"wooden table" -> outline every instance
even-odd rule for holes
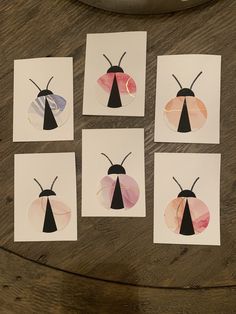
[[[183,12],[154,16],[137,16],[113,14],[84,5],[75,0],[20,0],[16,1],[0,0],[0,36],[1,41],[0,60],[0,118],[0,156],[1,160],[0,195],[0,313],[162,313],[236,313],[236,307],[236,106],[236,0],[213,1],[209,4]],[[154,152],[179,152],[222,153],[221,208],[221,246],[158,245],[153,243],[153,162]],[[154,143],[154,111],[157,55],[183,53],[222,54],[221,145],[159,143]],[[81,184],[81,128],[102,128],[105,127],[145,127],[147,218],[81,218],[80,212]],[[14,178],[13,159],[14,153],[60,152],[61,151],[75,151],[77,158],[78,212],[78,242],[13,243],[14,226],[14,211],[13,186]],[[148,32],[146,102],[146,114],[144,118],[82,116],[83,78],[86,34],[95,32],[130,31],[133,30],[144,30]],[[74,60],[75,138],[73,142],[45,142],[12,143],[13,59],[41,57],[72,56]]]

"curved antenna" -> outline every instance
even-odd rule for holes
[[[181,190],[182,192],[183,190],[181,186],[177,180],[176,181],[175,177],[173,177],[173,180],[177,183]]]
[[[194,84],[199,77],[203,72],[201,71],[196,77],[192,83],[190,87],[190,89],[191,91]]]
[[[51,191],[55,182],[58,178],[58,176],[56,176],[51,185],[51,189],[50,187]]]
[[[46,88],[47,90],[50,83],[53,78],[53,75],[49,80],[47,84]]]
[[[39,90],[40,91],[41,91],[40,87],[31,79],[29,79]]]
[[[121,163],[121,167],[122,166],[124,162],[127,158],[132,152],[131,152],[126,155]]]
[[[104,54],[103,55],[109,63],[112,67],[113,66],[111,62],[108,57]]]
[[[201,177],[196,178],[196,179],[193,184],[191,188],[191,192],[192,191],[196,183],[199,179]]]
[[[43,189],[41,185],[35,177],[34,180],[39,186],[42,191],[43,191]]]
[[[127,52],[124,52],[121,57],[119,61],[118,66],[120,66],[122,60],[126,53]]]
[[[172,75],[182,90],[182,88],[183,88],[181,84],[177,78],[173,73]]]
[[[113,165],[112,161],[111,160],[106,154],[102,153],[100,154],[103,155],[110,161],[111,165]]]

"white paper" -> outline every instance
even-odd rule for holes
[[[216,245],[220,245],[220,164],[221,154],[211,154],[155,153],[154,192],[154,243],[185,244]],[[189,203],[190,211],[195,233],[191,235],[185,235],[171,228],[169,217],[176,217],[178,211],[174,208],[171,212],[171,216],[167,216],[167,209],[172,200],[176,199],[181,190],[177,183],[174,181],[173,176],[179,183],[183,190],[190,190],[194,181],[199,177],[192,190],[195,194],[194,207],[199,206],[198,210],[193,210],[192,203]],[[180,226],[181,222],[174,221],[173,227]],[[204,209],[204,216],[201,214],[199,220],[197,217],[202,209]]]
[[[147,32],[124,32],[122,33],[113,33],[91,34],[87,34],[86,53],[84,87],[83,110],[83,115],[140,116],[144,116],[145,100],[145,83],[146,61],[146,50]],[[107,83],[107,70],[111,67],[108,60],[102,55],[105,54],[113,66],[117,66],[120,59],[125,52],[126,52],[121,61],[120,66],[124,72],[117,78],[119,89],[119,94],[121,98],[121,107],[114,108],[108,107],[108,102],[110,95],[110,88],[103,90]],[[99,77],[106,81],[99,85],[98,81]],[[124,78],[125,85],[122,87],[119,82]]]
[[[146,212],[145,207],[145,183],[144,160],[144,129],[90,129],[82,131],[82,216],[139,217],[144,217]],[[114,194],[114,189],[112,190],[110,182],[107,186],[102,185],[103,180],[108,180],[112,177],[115,183],[117,179],[117,175],[108,175],[108,171],[111,166],[111,162],[120,166],[126,155],[127,157],[122,165],[127,174],[119,175],[120,184],[124,206],[124,208],[116,209],[111,209],[112,201]],[[111,195],[108,201],[102,192],[110,191]],[[103,152],[107,157],[102,155]],[[131,154],[127,156],[130,152]]]
[[[77,210],[76,187],[75,153],[42,153],[38,154],[15,154],[15,176],[14,187],[15,191],[14,204],[14,241],[54,241],[77,240]],[[56,196],[49,196],[49,198],[57,230],[52,231],[52,229],[44,229],[46,213],[46,204],[40,205],[43,201],[43,197],[38,197],[42,190],[39,185],[41,184],[43,190],[50,189],[53,182],[56,177],[58,177],[54,183],[52,190],[56,193]],[[35,177],[39,184],[34,179]]]
[[[74,140],[73,102],[73,60],[70,56],[63,58],[42,58],[15,60],[14,63],[14,103],[13,126],[13,142],[32,141],[49,141],[70,140]],[[39,90],[30,79],[34,81],[38,86],[42,90],[46,89],[47,84],[52,76],[53,77],[49,84],[48,88],[57,98],[57,105],[51,103],[50,107],[52,110],[55,121],[52,129],[48,129],[48,126],[44,126],[45,108],[45,98],[41,97],[42,103],[38,104],[39,96]],[[58,103],[63,105],[59,110]]]
[[[209,143],[219,143],[220,129],[220,88],[221,66],[221,56],[207,55],[173,55],[169,56],[159,56],[157,59],[157,74],[156,97],[155,130],[155,142],[176,142]],[[197,76],[201,71],[202,73],[195,82],[192,88],[195,96],[196,107],[187,100],[188,108],[188,112],[192,107],[192,113],[190,117],[190,129],[193,131],[185,132],[178,132],[178,124],[181,118],[177,118],[176,121],[171,123],[167,117],[174,114],[180,114],[183,101],[177,102],[177,94],[181,88],[172,75],[173,73],[179,81],[183,88],[189,88]],[[203,111],[199,112],[200,105]],[[170,104],[171,99],[176,99]],[[169,112],[170,108],[174,111]]]

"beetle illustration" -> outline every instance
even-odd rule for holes
[[[34,177],[34,181],[40,186],[41,192],[38,199],[34,200],[31,205],[29,211],[29,219],[38,230],[45,233],[51,233],[60,230],[64,229],[69,222],[71,217],[71,212],[70,208],[57,198],[56,194],[53,190],[54,184],[58,177],[56,176],[51,185],[50,189],[44,189],[38,181]]]
[[[31,79],[29,79],[39,90],[37,97],[31,104],[28,111],[28,115],[30,123],[36,128],[42,130],[52,130],[57,128],[63,125],[67,121],[68,117],[68,106],[66,106],[66,100],[61,96],[55,94],[50,90],[48,88],[51,81],[54,77],[51,77],[48,82],[45,89],[41,90],[39,86]]]
[[[107,71],[107,73],[100,77],[97,81],[99,87],[98,94],[103,104],[110,108],[119,108],[127,105],[131,103],[135,97],[136,93],[136,84],[132,77],[126,73],[124,71],[121,67],[121,62],[127,52],[124,52],[119,61],[118,65],[113,65],[106,55],[104,53],[103,55],[110,65],[110,67]]]
[[[196,183],[199,179],[199,176],[194,182],[190,190],[187,189],[183,190],[181,186],[173,176],[174,181],[177,183],[181,190],[176,199],[172,200],[168,205],[165,211],[165,221],[169,229],[177,234],[186,235],[186,236],[191,235],[198,234],[204,231],[207,227],[209,223],[210,218],[210,214],[208,208],[204,202],[197,198],[193,190]]]
[[[139,188],[137,182],[131,177],[126,174],[126,171],[123,165],[124,162],[131,153],[131,152],[125,156],[121,164],[113,164],[109,157],[105,153],[100,153],[107,158],[111,164],[108,170],[107,174],[100,182],[100,188],[97,194],[105,208],[110,209],[118,210],[123,209],[128,209],[134,206],[137,202],[139,198]]]
[[[183,88],[177,77],[173,73],[172,75],[180,87],[180,89],[176,97],[169,101],[166,105],[164,110],[164,114],[166,118],[167,122],[171,129],[181,133],[185,133],[197,130],[201,128],[205,123],[207,119],[207,110],[204,104],[201,100],[197,98],[192,90],[194,84],[199,77],[202,73],[202,70],[194,80],[189,88]]]

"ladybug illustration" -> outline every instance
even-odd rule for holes
[[[134,100],[136,93],[136,84],[131,76],[124,72],[120,65],[122,60],[126,53],[124,52],[119,61],[118,65],[113,65],[106,55],[104,53],[103,55],[109,63],[111,67],[107,71],[107,73],[100,77],[97,81],[99,87],[98,91],[98,95],[102,103],[106,106],[110,108],[119,108],[125,106],[129,104]]]
[[[174,181],[177,183],[181,190],[176,199],[172,200],[168,205],[165,211],[165,220],[166,224],[170,230],[178,234],[185,235],[187,236],[201,233],[206,229],[209,223],[210,215],[208,208],[205,203],[198,199],[193,191],[194,186],[199,179],[199,177],[195,180],[190,190],[186,189],[184,191],[181,186],[173,176]]]
[[[67,120],[69,116],[68,111],[68,106],[66,106],[66,100],[61,96],[55,94],[48,89],[50,83],[53,78],[52,76],[47,83],[46,89],[41,90],[37,84],[31,79],[29,79],[39,90],[37,97],[31,104],[28,111],[28,117],[31,124],[36,128],[42,130],[52,130],[57,128],[63,125]]]
[[[176,97],[169,101],[166,105],[164,111],[164,115],[170,128],[176,131],[181,133],[185,133],[197,130],[201,128],[205,123],[207,119],[207,110],[204,104],[201,100],[197,98],[192,90],[193,85],[202,73],[202,70],[194,80],[189,88],[183,88],[176,76],[173,73],[172,75],[180,87],[180,89]]]
[[[110,209],[118,210],[123,209],[128,209],[134,206],[137,202],[139,198],[139,188],[137,182],[131,177],[126,174],[126,171],[122,165],[127,158],[131,153],[131,152],[125,156],[121,164],[113,164],[109,157],[103,153],[100,153],[108,159],[111,164],[110,168],[108,170],[107,176],[103,177],[103,178],[100,182],[100,188],[97,194],[102,203],[105,208]]]
[[[51,233],[60,230],[64,229],[69,222],[71,217],[71,212],[70,208],[57,198],[56,194],[53,190],[53,186],[58,177],[56,177],[53,181],[50,189],[43,189],[40,183],[34,178],[34,181],[40,186],[41,192],[38,199],[34,200],[30,207],[29,212],[29,218],[32,223],[36,228],[39,231],[46,233]]]

